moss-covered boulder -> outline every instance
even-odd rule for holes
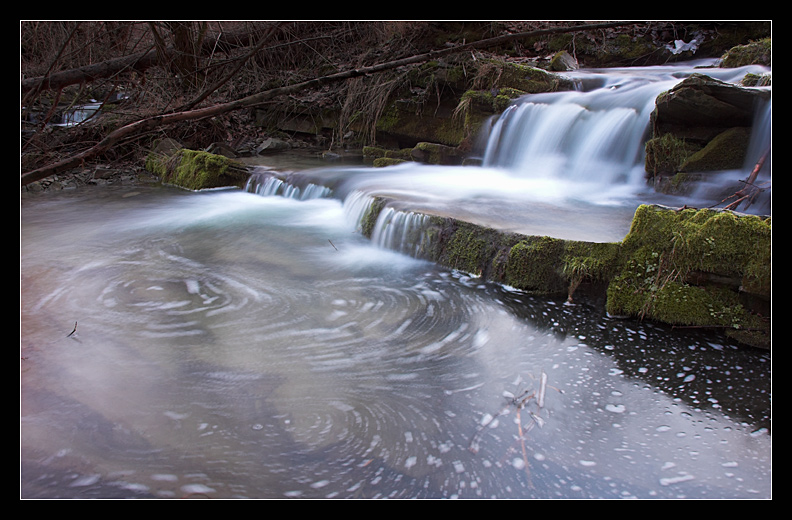
[[[618,274],[611,280],[607,293],[607,309],[612,314],[645,318],[674,325],[723,328],[743,342],[762,347],[769,346],[769,320],[752,311],[763,307],[762,302],[769,302],[771,286],[771,219],[757,216],[737,214],[729,211],[704,209],[685,209],[677,210],[655,206],[641,205],[636,212],[630,232],[622,243],[621,262]]]
[[[180,148],[166,151],[158,150],[152,151],[146,159],[146,169],[159,177],[162,183],[178,186],[190,190],[198,190],[225,187],[242,187],[249,177],[249,173],[245,165],[228,157],[211,153]]]
[[[651,117],[654,137],[659,137],[668,133],[687,140],[698,141],[705,144],[724,131],[736,127],[752,127],[757,105],[760,101],[768,100],[772,94],[767,90],[745,88],[721,81],[702,74],[694,74],[657,98],[656,105]]]
[[[751,129],[746,127],[733,127],[722,132],[716,136],[700,150],[689,156],[679,167],[678,172],[701,172],[734,169],[741,169],[744,164],[751,136]]]
[[[757,108],[771,98],[769,89],[746,88],[714,79],[702,74],[694,74],[657,98],[656,105],[651,117],[652,136],[645,145],[645,170],[659,192],[682,194],[704,173],[743,168],[745,164]]]
[[[386,107],[377,121],[376,128],[378,142],[393,142],[402,147],[411,147],[420,142],[437,143],[448,146],[458,146],[478,130],[487,118],[504,110],[516,98],[524,94],[574,89],[574,84],[571,80],[539,68],[502,60],[480,58],[466,63],[448,62],[431,62],[415,70],[421,74],[410,81],[409,87],[393,92]]]
[[[419,245],[413,252],[418,257],[492,281],[534,294],[547,295],[565,294],[570,298],[582,283],[605,283],[613,276],[618,264],[620,243],[594,243],[507,232],[445,216],[427,215],[422,227],[412,231],[421,235],[410,237],[406,241]],[[388,199],[376,198],[361,221],[361,230],[365,236],[370,237],[380,213],[389,203]]]
[[[754,64],[769,66],[771,65],[771,55],[772,51],[771,38],[768,37],[753,41],[748,44],[735,46],[730,49],[722,56],[720,66],[724,68],[731,68]]]

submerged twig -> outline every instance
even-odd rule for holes
[[[527,447],[525,442],[527,433],[535,426],[544,427],[545,419],[540,415],[540,411],[544,408],[547,389],[552,388],[562,393],[562,391],[548,384],[548,375],[543,369],[539,379],[539,390],[528,389],[515,396],[509,397],[506,406],[502,407],[498,412],[482,422],[472,437],[469,444],[469,451],[478,452],[477,441],[483,430],[490,426],[498,417],[509,414],[513,407],[516,411],[518,432],[517,439],[520,443],[523,466],[530,483],[531,478]],[[521,413],[525,408],[530,419],[527,423],[523,424]],[[532,402],[536,405],[536,410],[528,409]]]
[[[65,337],[70,337],[76,333],[77,325],[77,321],[75,321],[74,327],[72,331]]]
[[[330,239],[328,239],[328,241],[335,250],[338,251],[337,247],[336,247]]]
[[[528,407],[532,402],[536,403],[538,410],[544,408],[547,388],[553,388],[560,392],[562,391],[548,384],[548,376],[543,370],[539,380],[540,382],[538,391],[534,389],[528,389],[515,396],[508,397],[508,403],[496,413],[480,424],[470,441],[469,447],[472,451],[476,451],[475,446],[475,442],[483,430],[491,425],[497,418],[508,414],[513,407],[517,412]],[[537,424],[541,427],[544,423],[544,419],[536,412],[530,411],[529,414],[533,423]]]

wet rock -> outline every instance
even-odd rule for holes
[[[651,117],[654,138],[669,133],[683,139],[706,143],[725,130],[735,127],[751,127],[758,101],[768,100],[771,94],[768,90],[750,89],[737,86],[700,74],[694,74],[657,98],[656,107]]]
[[[192,190],[197,190],[224,187],[242,187],[249,177],[249,172],[246,166],[223,155],[211,154],[207,152],[184,149],[180,149],[171,154],[160,153],[154,152],[150,153],[146,162],[146,169],[160,178],[161,182]]]

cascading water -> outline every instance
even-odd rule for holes
[[[279,196],[301,200],[307,200],[331,196],[332,190],[328,187],[310,183],[304,186],[300,186],[292,184],[287,181],[276,176],[266,173],[254,173],[248,180],[244,189],[249,192],[264,196]]]
[[[577,90],[529,95],[519,99],[483,130],[484,138],[480,150],[481,166],[449,167],[411,163],[385,168],[336,168],[314,171],[313,187],[305,182],[311,175],[304,174],[294,181],[270,177],[261,193],[298,198],[329,196],[345,199],[352,225],[358,227],[369,205],[379,196],[399,203],[380,215],[384,220],[373,229],[372,240],[379,245],[410,254],[415,252],[415,227],[420,221],[418,214],[448,215],[508,231],[593,241],[619,241],[626,235],[634,209],[639,203],[652,202],[703,207],[719,202],[726,185],[732,193],[741,187],[739,178],[745,178],[769,144],[771,103],[759,108],[748,159],[743,170],[719,173],[692,195],[672,200],[653,192],[646,184],[643,147],[650,133],[650,116],[659,94],[671,88],[688,76],[714,64],[710,61],[672,66],[578,71],[568,75],[577,83]],[[765,73],[765,67],[753,66],[734,69],[706,68],[705,73],[719,80],[736,83],[748,73]],[[318,190],[329,177],[332,190]],[[768,212],[768,205],[756,207]]]
[[[537,94],[526,96],[508,108],[492,126],[484,151],[483,166],[505,169],[519,176],[554,179],[560,182],[570,180],[604,188],[611,185],[622,184],[640,187],[644,184],[644,144],[649,135],[650,115],[655,107],[655,100],[663,92],[670,89],[685,77],[702,70],[693,65],[584,71],[569,74],[578,82],[579,89],[574,91]],[[705,74],[723,81],[737,83],[748,73],[761,73],[767,71],[765,67],[751,66],[735,69],[706,68]],[[757,107],[757,121],[755,125],[754,147],[768,147],[769,107]],[[749,168],[754,165],[757,153],[749,154]],[[713,65],[703,61],[699,66]]]
[[[504,168],[516,175],[599,184],[612,184],[619,183],[636,184],[643,179],[641,146],[644,141],[649,119],[659,87],[652,85],[648,87],[633,87],[631,93],[614,93],[605,88],[591,92],[576,92],[529,96],[522,102],[510,106],[495,125],[488,141],[483,163],[485,167]]]

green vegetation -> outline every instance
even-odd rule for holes
[[[769,344],[769,324],[744,306],[741,295],[751,295],[768,300],[770,295],[771,261],[771,222],[769,218],[736,214],[728,211],[684,209],[678,211],[643,205],[638,208],[629,234],[622,243],[622,261],[619,273],[612,279],[607,292],[607,307],[610,314],[634,316],[676,325],[725,328],[745,342],[760,346]]]
[[[771,62],[771,39],[770,37],[754,41],[746,45],[738,45],[728,50],[722,57],[722,67],[727,67],[731,68],[754,64],[760,64],[769,66]]]
[[[240,187],[247,181],[248,173],[245,166],[224,156],[212,154],[207,152],[184,149],[180,149],[171,155],[154,152],[150,153],[146,161],[146,169],[159,176],[163,183],[175,185],[186,189],[195,190],[233,186]]]

